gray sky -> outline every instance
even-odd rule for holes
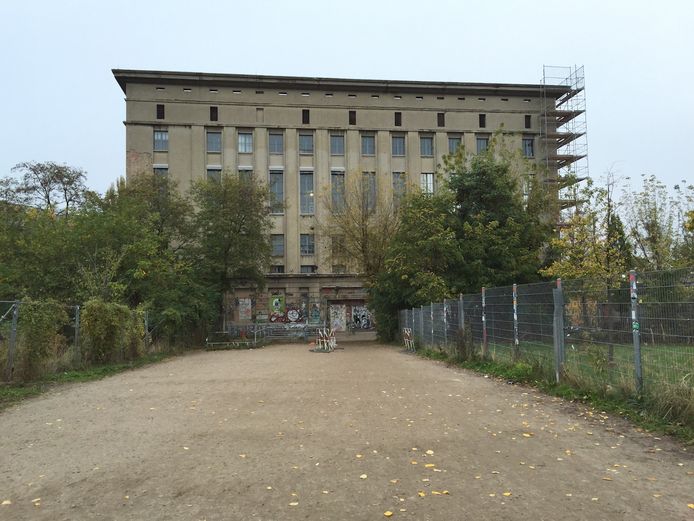
[[[643,173],[654,174],[671,186],[683,179],[694,182],[691,153],[694,134],[694,3],[690,0],[632,1],[471,1],[354,0],[340,2],[298,0],[284,1],[95,1],[3,0],[0,6],[0,54],[1,78],[0,176],[5,176],[17,162],[53,160],[86,169],[89,187],[103,192],[125,169],[124,95],[111,75],[111,68],[123,68],[253,74],[475,82],[540,83],[543,65],[585,65],[589,159],[591,177],[599,177],[610,167],[623,176],[639,177]]]

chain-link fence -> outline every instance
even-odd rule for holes
[[[97,364],[131,361],[145,354],[163,350],[156,335],[156,325],[149,322],[148,314],[122,306],[106,303],[99,307],[68,305],[49,300],[0,301],[0,382],[23,382],[35,380],[50,374],[78,369]]]
[[[480,357],[513,363],[522,362],[542,370],[548,377],[586,388],[632,396],[642,395],[657,398],[677,396],[681,407],[688,407],[694,419],[694,268],[670,271],[626,274],[616,281],[588,279],[556,281],[482,289],[478,294],[460,295],[458,299],[400,311],[400,328],[411,328],[416,347],[445,350],[449,355],[463,358]]]

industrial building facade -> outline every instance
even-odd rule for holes
[[[238,289],[230,302],[228,320],[328,321],[339,330],[350,324],[363,328],[370,324],[365,291],[350,262],[334,257],[333,238],[320,233],[321,224],[328,220],[334,202],[351,186],[350,179],[365,180],[376,201],[394,201],[413,185],[428,193],[437,190],[437,169],[444,157],[461,146],[474,154],[487,148],[493,133],[501,128],[505,144],[544,164],[548,182],[558,182],[562,169],[582,156],[562,153],[562,147],[578,138],[580,133],[563,131],[561,126],[583,112],[561,107],[581,90],[568,85],[489,84],[362,80],[127,70],[112,71],[126,96],[126,175],[130,177],[146,171],[171,176],[185,192],[194,180],[231,175],[249,176],[267,184],[277,205],[272,207],[272,262],[267,277],[267,288],[262,293]]]

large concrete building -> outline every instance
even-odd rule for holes
[[[486,148],[493,133],[501,128],[505,143],[547,167],[544,174],[550,184],[560,182],[561,170],[585,155],[565,148],[584,133],[561,127],[582,114],[568,103],[582,92],[582,84],[495,84],[365,80],[126,70],[112,71],[126,96],[126,176],[152,171],[171,176],[186,191],[194,180],[238,173],[267,183],[276,200],[284,202],[273,210],[272,257],[266,292],[238,292],[231,300],[228,320],[330,321],[338,330],[353,322],[362,327],[370,321],[365,304],[365,292],[349,261],[341,261],[332,254],[331,238],[319,232],[330,211],[331,202],[358,175],[383,202],[400,197],[407,186],[417,186],[426,191],[437,190],[436,172],[444,157],[461,145],[474,154]]]

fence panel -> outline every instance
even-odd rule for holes
[[[554,304],[552,291],[555,286],[555,281],[521,285],[517,286],[517,304],[518,338],[519,342],[518,349],[520,358],[532,364],[537,363],[548,371],[552,370],[554,357],[553,336],[553,320]]]
[[[445,325],[445,305],[442,303],[432,303],[433,321],[432,328],[433,332],[432,337],[432,347],[437,347],[442,349],[446,349],[447,339],[446,340],[447,333]]]
[[[565,301],[565,367],[566,377],[570,379],[578,379],[582,385],[607,390],[619,390],[627,394],[635,393],[634,376],[634,353],[630,320],[631,310],[629,287],[626,280],[610,288],[604,281],[589,279],[578,280],[562,281]]]
[[[644,386],[654,392],[658,387],[673,386],[694,387],[694,270],[690,268],[666,272],[649,272],[637,275],[638,295],[638,305]]]
[[[486,288],[486,317],[489,352],[492,359],[510,361],[513,359],[514,330],[513,325],[513,298],[511,285],[506,287]]]

